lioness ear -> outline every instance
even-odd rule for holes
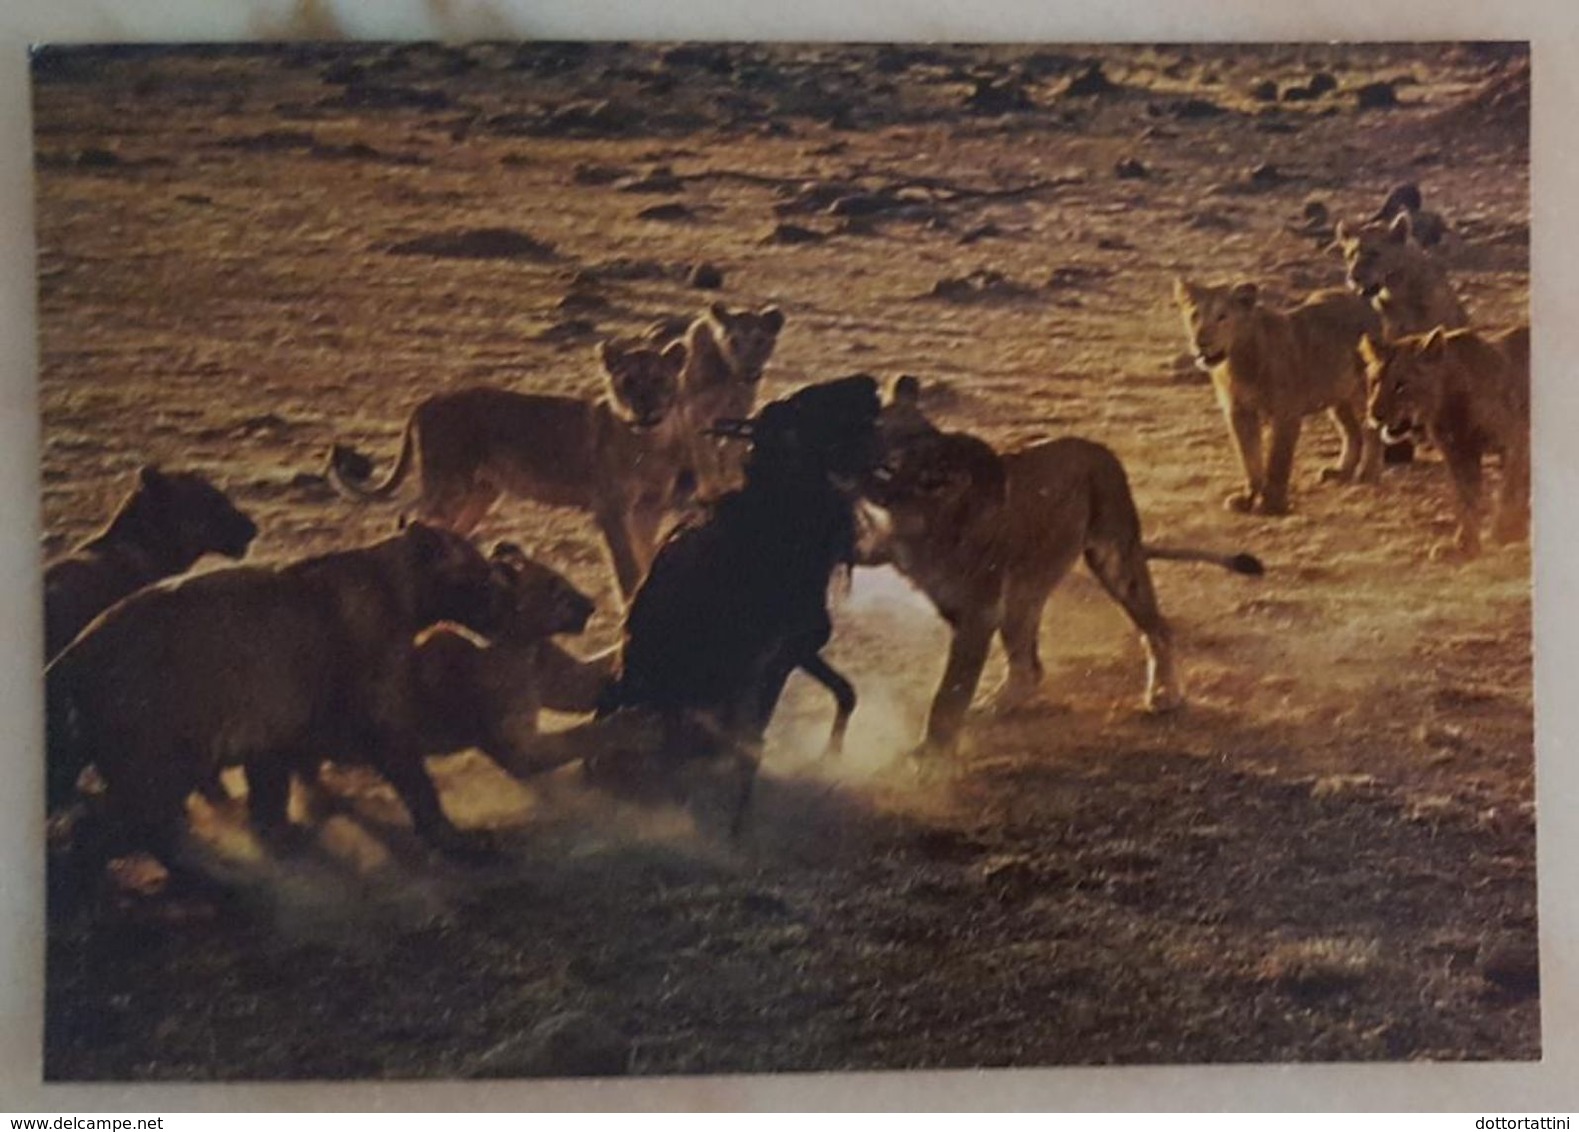
[[[620,353],[611,341],[605,339],[598,342],[594,349],[595,354],[600,364],[606,371],[613,372],[620,358]]]
[[[1434,361],[1440,358],[1444,352],[1445,346],[1445,331],[1443,327],[1437,325],[1425,338],[1420,347],[1419,355],[1423,360]]]
[[[158,490],[166,484],[166,478],[162,472],[155,464],[143,464],[137,472],[140,485],[150,490]]]
[[[687,348],[684,340],[676,340],[662,350],[660,356],[667,365],[677,372],[683,368],[687,359]]]
[[[1247,309],[1254,306],[1258,297],[1258,286],[1255,282],[1244,281],[1235,284],[1231,290],[1230,295],[1231,300],[1237,305]]]
[[[760,313],[765,325],[774,333],[780,332],[785,322],[785,315],[778,306],[769,306]]]
[[[1181,276],[1175,276],[1173,283],[1173,294],[1176,301],[1182,303],[1190,298],[1192,291],[1191,285]]]
[[[891,385],[889,398],[891,403],[912,406],[919,406],[922,391],[920,379],[913,375],[906,374],[896,377]]]
[[[1408,241],[1411,233],[1411,224],[1409,212],[1399,212],[1387,229],[1387,241],[1396,244],[1402,244]]]
[[[729,317],[729,311],[727,306],[722,302],[715,302],[709,305],[708,310],[709,314],[715,319],[722,323],[727,321]]]

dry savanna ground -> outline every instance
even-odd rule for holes
[[[584,791],[574,773],[516,785],[471,753],[433,763],[456,819],[500,831],[502,860],[470,870],[429,859],[384,783],[352,767],[331,775],[352,808],[320,829],[316,851],[283,860],[252,843],[236,806],[192,815],[244,894],[227,910],[166,896],[130,862],[117,900],[49,928],[46,1069],[52,1079],[373,1077],[694,1072],[1207,1061],[1532,1058],[1539,1056],[1528,551],[1499,547],[1471,566],[1427,563],[1426,550],[1451,529],[1446,476],[1433,453],[1366,488],[1313,484],[1336,440],[1323,420],[1306,428],[1289,518],[1226,514],[1235,469],[1210,389],[1189,365],[1170,281],[1251,278],[1284,298],[1342,281],[1306,206],[1361,219],[1400,181],[1416,181],[1456,228],[1450,271],[1477,322],[1523,318],[1528,289],[1528,56],[1513,47],[844,48],[840,47],[343,46],[46,52],[35,61],[45,526],[51,551],[91,531],[144,460],[207,471],[259,519],[258,561],[282,561],[383,536],[396,509],[340,501],[318,475],[336,437],[391,460],[405,414],[425,394],[474,382],[593,395],[595,342],[707,304],[779,302],[788,314],[765,394],[854,371],[922,376],[938,419],[1001,443],[1075,433],[1110,444],[1127,463],[1150,537],[1255,551],[1269,567],[1261,580],[1161,562],[1153,571],[1178,639],[1190,705],[1163,719],[1142,713],[1143,654],[1122,615],[1082,571],[1053,598],[1042,631],[1050,672],[1044,700],[1022,715],[973,717],[969,746],[946,772],[918,780],[895,756],[917,737],[947,639],[927,604],[890,571],[857,571],[828,652],[863,695],[844,760],[813,758],[832,709],[820,689],[793,683],[773,730],[751,831],[739,846],[697,832],[688,814],[625,808]],[[520,540],[600,599],[585,650],[614,642],[619,607],[599,539],[586,516],[507,501],[483,531]],[[687,282],[704,262],[723,274],[718,291]]]

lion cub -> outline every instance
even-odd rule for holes
[[[1440,263],[1413,239],[1409,212],[1399,212],[1390,224],[1370,223],[1354,229],[1340,221],[1336,228],[1336,245],[1345,263],[1349,288],[1372,304],[1382,319],[1382,332],[1391,339],[1428,331],[1438,326],[1453,329],[1468,325],[1469,318]]]
[[[1530,473],[1530,404],[1529,327],[1524,325],[1496,333],[1438,328],[1386,344],[1364,337],[1360,347],[1367,366],[1369,415],[1390,441],[1422,426],[1443,454],[1452,479],[1459,524],[1453,543],[1433,550],[1433,557],[1474,557],[1480,550],[1482,454],[1502,453],[1502,478],[1492,536],[1502,543],[1528,538]]]
[[[498,615],[498,627],[485,645],[452,626],[435,626],[418,639],[415,661],[421,723],[419,745],[426,756],[477,748],[509,773],[521,775],[558,764],[536,765],[532,755],[540,711],[591,712],[614,675],[615,650],[583,661],[553,643],[554,635],[583,633],[595,603],[555,570],[528,557],[515,544],[498,543],[491,560],[507,607]]]
[[[1337,465],[1323,470],[1322,480],[1363,481],[1373,480],[1380,466],[1380,447],[1374,430],[1365,425],[1364,378],[1356,348],[1363,333],[1380,333],[1378,316],[1362,298],[1338,290],[1318,292],[1290,312],[1273,311],[1260,303],[1256,284],[1244,281],[1230,286],[1202,286],[1176,278],[1173,291],[1198,365],[1211,374],[1245,478],[1245,488],[1225,498],[1229,510],[1285,515],[1295,450],[1304,417],[1326,410],[1342,434],[1343,446]],[[1268,434],[1268,451],[1263,457],[1263,433]]]
[[[591,512],[606,540],[622,594],[629,598],[645,575],[654,554],[662,519],[679,504],[694,482],[689,434],[680,407],[680,377],[688,351],[676,342],[661,350],[602,342],[596,352],[607,379],[608,393],[597,400],[478,387],[435,395],[418,404],[406,423],[398,462],[381,484],[366,484],[367,460],[346,446],[335,445],[329,457],[328,478],[344,495],[357,500],[389,499],[405,480],[414,462],[420,464],[421,492],[416,518],[464,534],[473,531],[503,494]]]

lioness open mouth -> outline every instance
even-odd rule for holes
[[[1218,351],[1210,353],[1197,351],[1195,355],[1195,361],[1198,368],[1205,370],[1209,370],[1221,364],[1227,357],[1227,351]]]
[[[1404,420],[1393,424],[1385,424],[1380,427],[1380,436],[1385,444],[1397,444],[1409,438],[1414,431],[1414,425],[1412,421]]]

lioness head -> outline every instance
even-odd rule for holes
[[[784,313],[776,306],[769,305],[758,311],[746,309],[731,311],[724,303],[714,303],[708,309],[707,318],[713,329],[714,340],[737,380],[753,384],[760,380],[776,345],[777,337],[785,322]]]
[[[909,374],[896,377],[891,384],[879,418],[878,427],[880,439],[885,450],[904,443],[911,438],[937,432],[936,428],[924,413],[922,405],[922,387],[920,379]]]
[[[515,543],[502,541],[494,547],[490,557],[495,584],[496,597],[500,604],[497,616],[500,637],[518,640],[536,640],[563,633],[581,633],[595,610],[595,603],[558,572],[530,557]]]
[[[863,480],[862,495],[886,513],[886,522],[865,525],[862,534],[868,540],[877,532],[890,544],[921,543],[944,549],[941,541],[956,538],[984,522],[993,523],[1007,498],[1007,476],[1001,459],[989,444],[967,434],[932,431],[928,433],[914,433],[901,443],[886,445],[882,462]],[[877,548],[862,544],[863,557]]]
[[[679,396],[679,377],[684,365],[687,351],[684,342],[672,342],[661,351],[647,346],[627,347],[606,340],[597,346],[597,355],[606,375],[613,404],[620,415],[638,429],[655,428],[667,419],[676,406]]]
[[[1368,417],[1387,443],[1396,443],[1435,415],[1439,407],[1442,387],[1441,370],[1446,354],[1446,332],[1439,327],[1426,334],[1414,335],[1389,343],[1375,341],[1368,334],[1361,339],[1360,352],[1366,368]]]
[[[1390,280],[1408,269],[1407,261],[1411,251],[1409,212],[1399,212],[1389,224],[1369,223],[1355,229],[1341,221],[1335,226],[1336,246],[1345,261],[1348,288],[1368,299],[1375,298],[1388,288]]]
[[[1254,311],[1258,297],[1258,288],[1254,282],[1241,282],[1228,286],[1201,286],[1176,277],[1173,296],[1181,312],[1197,366],[1209,370],[1223,363],[1248,325],[1248,316]]]
[[[501,609],[492,565],[467,538],[446,529],[411,521],[397,537],[414,597],[414,611],[418,624],[424,626],[448,620],[486,636],[498,630]]]
[[[210,551],[234,559],[243,558],[259,530],[252,519],[233,504],[226,494],[200,474],[189,472],[164,472],[152,465],[146,465],[138,472],[138,481],[127,506],[136,508],[168,542],[175,556],[192,562]]]
[[[871,565],[889,559],[892,546],[947,531],[959,533],[986,517],[994,516],[1006,498],[1007,480],[1001,460],[987,443],[966,434],[942,432],[921,411],[922,386],[916,377],[904,374],[893,382],[880,417],[881,457],[861,483],[863,499],[880,509],[882,514],[860,513],[860,560]]]

